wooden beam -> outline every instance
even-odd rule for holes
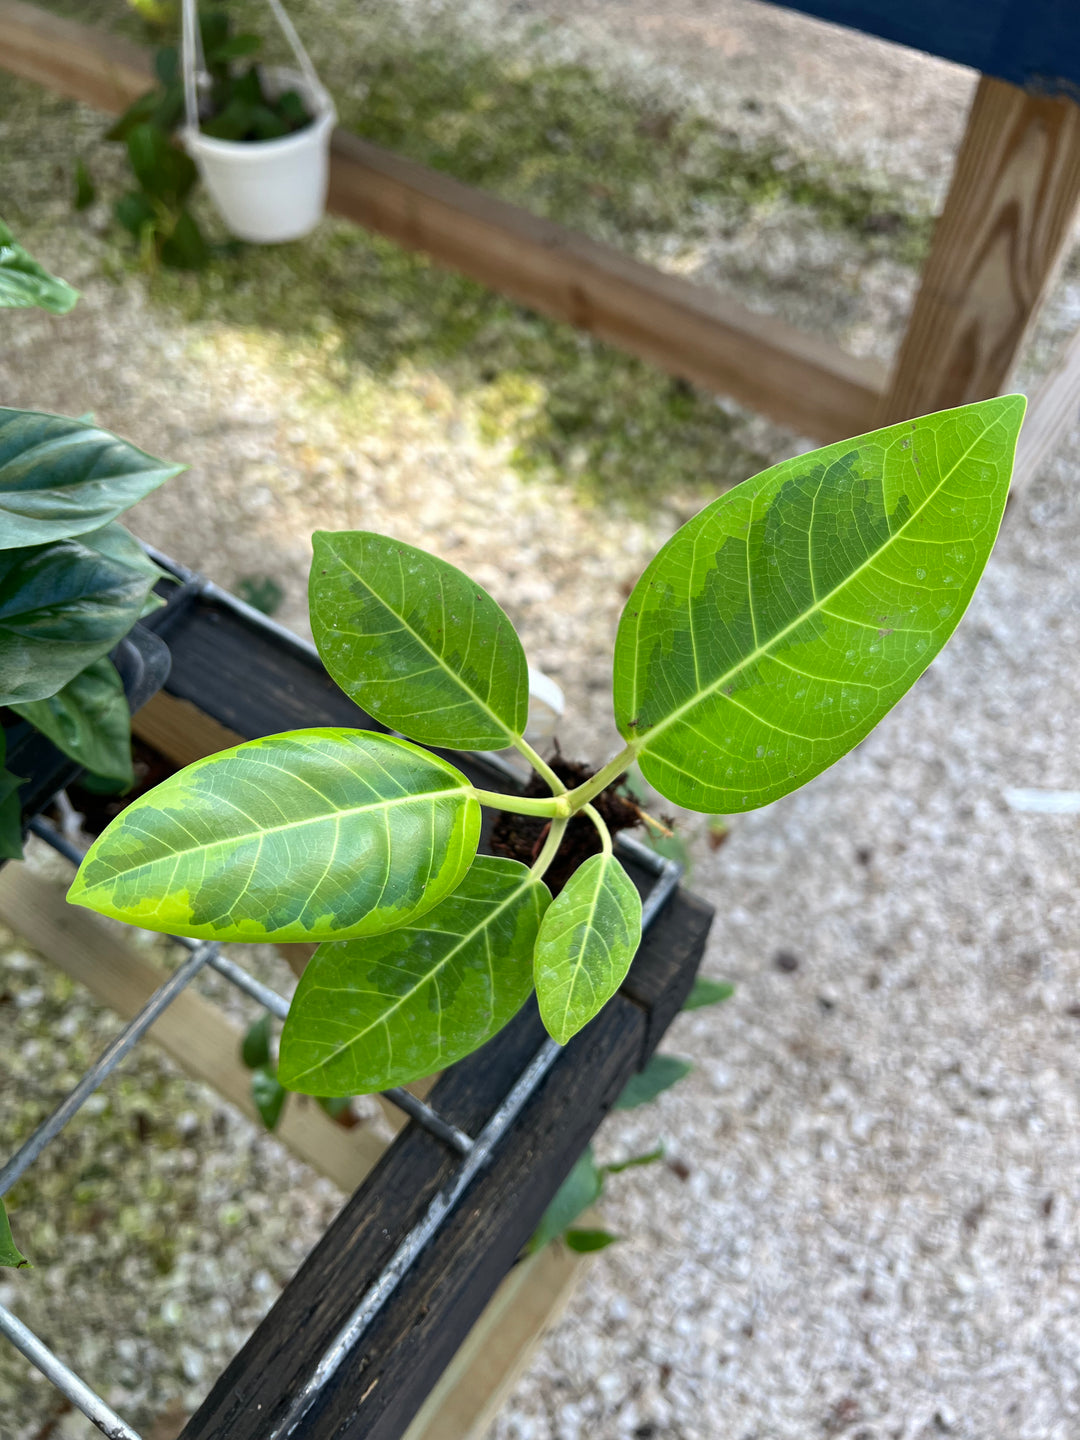
[[[1071,430],[1080,423],[1080,330],[1073,337],[1031,398],[1018,444],[1012,490],[1016,493],[1031,482]]]
[[[403,1440],[483,1440],[507,1396],[525,1369],[542,1338],[563,1312],[583,1271],[596,1257],[576,1254],[557,1241],[516,1265],[500,1286],[405,1433]],[[595,1216],[585,1216],[578,1224],[598,1223]]]
[[[1054,273],[1080,198],[1080,108],[1072,100],[1039,98],[985,75],[980,81],[958,157],[946,205],[939,220],[913,312],[878,422],[884,424],[996,395],[1003,390],[1030,323]]]
[[[86,911],[65,903],[66,886],[37,875],[24,864],[8,864],[0,873],[0,917],[28,944],[124,1019],[131,1019],[166,978],[165,972],[142,957],[116,926]],[[208,1083],[257,1124],[261,1124],[251,1097],[251,1076],[240,1060],[241,1030],[215,1006],[190,988],[180,993],[148,1033],[191,1077]],[[275,1136],[296,1155],[350,1194],[384,1154],[387,1145],[361,1125],[347,1131],[330,1120],[315,1102],[303,1097],[290,1097]]]
[[[804,435],[827,442],[870,429],[885,383],[885,370],[874,361],[858,359],[771,316],[758,314],[720,293],[665,274],[618,251],[338,129],[332,144],[329,205],[338,213],[553,318],[570,323],[703,388],[726,395]],[[127,43],[14,0],[0,0],[0,67],[107,110],[121,109],[149,84],[149,61]]]

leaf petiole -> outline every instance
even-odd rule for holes
[[[571,813],[576,813],[580,810],[623,774],[635,759],[641,742],[631,741],[611,760],[582,785],[569,792],[568,798],[571,806]]]
[[[566,819],[573,813],[565,793],[559,796],[545,797],[529,797],[488,791],[473,787],[471,794],[483,805],[513,813]]]
[[[516,738],[514,742],[515,748],[528,760],[530,764],[545,781],[554,795],[567,794],[567,787],[551,767],[522,736]]]
[[[541,879],[553,861],[560,845],[568,823],[567,818],[556,818],[552,821],[542,848],[530,871],[531,878],[535,880]]]
[[[583,806],[583,813],[591,819],[599,834],[602,845],[602,854],[609,857],[613,852],[612,838],[608,827],[599,812],[590,804]]]

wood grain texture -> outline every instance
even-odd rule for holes
[[[665,274],[616,250],[338,129],[331,151],[329,208],[553,318],[570,323],[707,390],[727,395],[804,435],[826,442],[870,429],[885,382],[885,370],[874,361],[855,359],[821,338],[806,335],[778,319],[752,311],[720,293]],[[147,88],[148,58],[127,44],[13,0],[0,0],[0,67],[114,112]]]
[[[932,247],[894,374],[875,423],[882,425],[1001,394],[1029,326],[1055,270],[1080,198],[1080,108],[1072,100],[1038,98],[985,75],[978,86],[945,207],[934,232]]]
[[[127,1021],[134,1016],[166,978],[166,973],[137,952],[118,926],[64,902],[65,886],[34,873],[25,865],[10,864],[0,871],[0,916],[18,934],[52,964],[83,985],[101,1002]],[[262,1125],[251,1097],[251,1076],[240,1060],[242,1031],[218,1007],[188,987],[169,1006],[148,1033],[190,1076],[211,1085],[258,1126]],[[352,1191],[376,1164],[387,1145],[361,1126],[348,1131],[335,1124],[313,1101],[298,1103],[303,1097],[291,1097],[275,1135],[291,1151],[346,1192]]]
[[[1073,337],[1031,398],[1018,445],[1012,489],[1016,494],[1031,482],[1069,433],[1080,421],[1080,330]]]

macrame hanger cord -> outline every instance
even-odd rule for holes
[[[292,22],[280,0],[268,0],[269,6],[295,58],[301,73],[316,102],[326,104],[331,103],[328,94],[322,84]]]

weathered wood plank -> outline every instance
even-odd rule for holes
[[[829,442],[870,428],[885,382],[885,371],[874,361],[855,359],[819,337],[808,336],[774,317],[758,314],[722,294],[663,273],[616,250],[339,130],[332,141],[329,208],[551,317],[570,323],[707,390],[727,395],[807,436]],[[14,0],[0,0],[0,67],[106,109],[119,110],[148,86],[149,61],[127,44]]]
[[[483,1440],[503,1403],[524,1370],[546,1331],[558,1320],[582,1274],[596,1257],[576,1254],[557,1242],[516,1265],[500,1286],[406,1432],[402,1440]],[[599,1223],[597,1217],[586,1215],[579,1224]]]
[[[883,424],[990,397],[1002,392],[1029,326],[1055,270],[1080,198],[1080,108],[1073,101],[1032,96],[1006,83],[983,77],[976,93],[945,208],[937,224],[914,309],[877,422]]]
[[[33,873],[26,865],[9,864],[0,871],[0,916],[20,936],[52,964],[89,989],[96,999],[126,1020],[132,1018],[167,976],[138,953],[117,927],[88,912],[65,903],[66,886]],[[262,1125],[251,1097],[251,1076],[240,1060],[241,1030],[215,1005],[188,988],[174,1000],[148,1033],[191,1077],[208,1083],[258,1125]],[[313,1101],[292,1096],[274,1135],[300,1158],[350,1193],[377,1163],[387,1145],[360,1125],[348,1131],[335,1124]]]
[[[1073,428],[1080,424],[1080,330],[1073,337],[1031,398],[1018,444],[1012,490],[1017,493],[1030,483]]]

